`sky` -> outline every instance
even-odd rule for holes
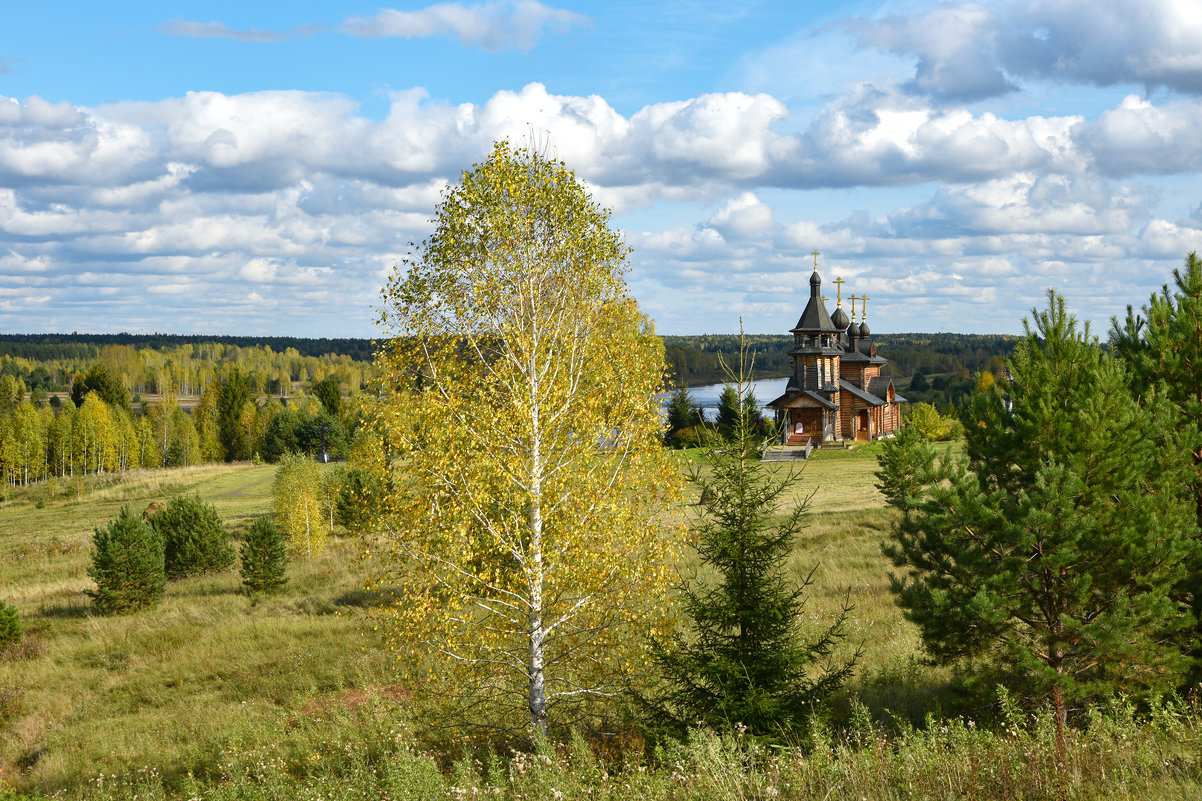
[[[442,189],[487,155],[496,139],[545,141],[613,215],[631,248],[629,289],[663,334],[748,332],[785,333],[804,308],[815,251],[832,311],[837,276],[846,296],[868,294],[868,321],[873,332],[1015,333],[1051,287],[1104,339],[1111,317],[1143,304],[1202,241],[1202,3],[1194,0],[999,0],[992,2],[647,1],[575,2],[524,0],[376,5],[341,2],[44,2],[6,4],[0,35],[0,332],[179,333],[345,337],[377,337],[381,289],[396,265],[430,230]]]

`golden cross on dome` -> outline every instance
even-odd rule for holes
[[[855,313],[855,303],[858,298],[854,294],[850,296],[852,312],[851,310],[851,319],[854,323]]]
[[[870,298],[865,294],[861,296],[862,306],[862,311],[861,315],[862,317],[862,321],[866,321],[866,303]]]
[[[837,307],[841,307],[841,292],[842,284],[846,282],[841,277],[837,277],[832,283],[836,284],[837,288]]]
[[[815,250],[810,253],[814,256],[814,271],[816,272],[818,268],[818,264],[817,263],[820,252],[815,249]]]

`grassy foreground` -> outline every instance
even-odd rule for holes
[[[236,571],[171,583],[159,608],[116,619],[91,616],[85,594],[92,528],[113,518],[123,503],[138,509],[185,491],[214,503],[236,538],[270,506],[271,466],[214,466],[129,474],[114,480],[32,488],[0,503],[0,596],[18,605],[29,633],[19,650],[0,656],[0,792],[86,799],[187,799],[663,798],[1194,798],[1202,796],[1202,717],[1196,707],[1156,709],[1138,715],[1124,706],[1092,713],[1070,742],[1069,763],[1059,766],[1048,721],[1030,718],[1013,708],[966,710],[947,705],[947,676],[918,662],[918,635],[893,606],[880,547],[891,517],[874,485],[875,453],[868,448],[819,454],[804,467],[795,500],[813,492],[810,521],[791,565],[798,573],[819,565],[806,612],[817,629],[840,607],[847,592],[854,604],[847,648],[863,647],[861,668],[828,719],[794,747],[766,749],[737,737],[698,733],[692,741],[649,753],[637,739],[603,751],[580,741],[540,754],[431,753],[419,736],[421,710],[393,677],[390,661],[364,618],[371,599],[363,592],[355,539],[335,537],[321,557],[289,566],[289,584],[277,595],[253,598],[241,593]]]

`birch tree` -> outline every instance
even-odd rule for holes
[[[300,557],[311,558],[321,552],[330,532],[322,512],[321,500],[322,492],[322,478],[320,466],[307,456],[289,454],[283,457],[277,470],[273,486],[273,501],[276,524],[287,538],[292,552]]]
[[[661,617],[671,550],[661,510],[678,496],[679,474],[662,451],[663,428],[657,396],[664,386],[664,347],[624,286],[626,248],[601,209],[564,165],[534,151],[499,142],[489,157],[444,191],[433,234],[386,284],[383,323],[390,337],[380,358],[384,383],[392,390],[382,416],[395,467],[388,565],[404,586],[404,602],[392,612],[397,650],[428,654],[426,684],[440,689],[464,724],[483,724],[534,737],[581,722],[645,664],[639,645]]]

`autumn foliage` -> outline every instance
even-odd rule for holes
[[[403,576],[406,598],[391,614],[397,651],[425,655],[428,661],[403,660],[447,700],[447,715],[527,734],[583,722],[645,665],[644,638],[662,616],[670,562],[661,511],[676,499],[680,476],[661,449],[663,431],[657,395],[663,388],[664,349],[624,284],[626,247],[571,171],[540,153],[503,143],[445,192],[438,210],[436,231],[387,284],[385,322],[391,341],[382,354],[383,377],[391,392],[382,416],[390,448],[396,453],[387,575]]]

